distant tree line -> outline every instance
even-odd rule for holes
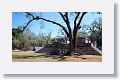
[[[42,47],[48,44],[51,44],[52,43],[51,32],[47,33],[49,34],[45,34],[43,33],[38,35],[38,36],[34,33],[29,30],[27,30],[23,32],[22,32],[21,28],[23,27],[19,27],[17,28],[13,28],[12,31],[12,49],[15,50],[13,49],[26,50],[34,50],[32,49],[36,46]]]

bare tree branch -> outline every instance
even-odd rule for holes
[[[66,22],[67,25],[69,30],[71,31],[70,22],[68,16],[68,12],[65,12]]]
[[[23,31],[27,28],[30,23],[36,19],[33,19],[29,21],[26,25],[26,26],[23,27]]]
[[[38,17],[40,16],[34,17],[35,16],[30,13],[31,16],[33,16],[33,20],[32,18],[26,25],[23,30],[24,31],[26,27],[27,29],[27,27],[32,21],[37,20],[41,20],[39,19],[46,21],[57,25],[61,27],[65,32],[68,37],[69,35],[69,34],[65,27],[58,23],[54,21],[43,18]],[[27,12],[27,14],[28,14],[28,13]]]
[[[68,28],[69,34],[71,35],[68,35],[72,37],[72,31],[70,25],[70,23],[68,17],[68,11],[67,13],[66,11],[64,16],[60,11],[59,13],[63,19],[66,24]]]
[[[84,16],[87,12],[83,12],[78,22],[77,27],[79,27],[82,20]]]
[[[65,16],[60,12],[59,13],[64,21],[66,22]]]
[[[26,14],[31,16],[33,20],[35,17],[29,12],[25,12]]]
[[[78,12],[75,18],[74,22],[74,26],[76,26],[76,22],[80,14],[80,12]]]

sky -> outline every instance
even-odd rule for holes
[[[59,33],[58,33],[61,28],[58,26],[54,24],[40,20],[36,21],[34,21],[30,23],[28,29],[33,32],[37,35],[40,33],[41,33],[48,34],[46,33],[52,32],[51,36],[54,37],[59,36]],[[12,15],[12,28],[17,28],[18,26],[22,26],[26,24],[30,19],[31,18],[27,18],[25,13],[23,12],[13,12]],[[41,14],[43,18],[55,21],[65,26],[65,24],[58,12],[35,12],[32,14],[36,14],[40,15]],[[81,25],[89,25],[96,19],[102,17],[102,14],[97,14],[93,12],[90,12],[86,14],[83,19],[81,23]],[[70,19],[71,25],[74,25],[72,24],[73,22],[73,17],[69,17]],[[42,21],[42,25],[41,23]]]

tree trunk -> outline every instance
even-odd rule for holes
[[[73,39],[69,37],[69,43],[70,41],[69,46],[69,51],[70,55],[73,55]]]
[[[77,31],[78,31],[77,27],[76,27],[73,32],[73,52],[75,53],[76,52],[76,48],[77,36]]]
[[[69,38],[70,45],[69,46],[70,51],[70,55],[74,55],[74,54],[76,51],[76,40],[77,42],[76,38],[76,36],[74,40],[74,38]]]
[[[74,36],[73,43],[73,51],[75,54],[76,50],[76,36]]]

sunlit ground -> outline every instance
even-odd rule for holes
[[[32,51],[24,51],[26,52],[21,51],[19,52],[12,52],[12,61],[15,62],[101,62],[102,60],[102,56],[98,55],[87,55],[73,56],[66,56],[62,57],[53,55],[46,55],[46,53],[36,53]]]

